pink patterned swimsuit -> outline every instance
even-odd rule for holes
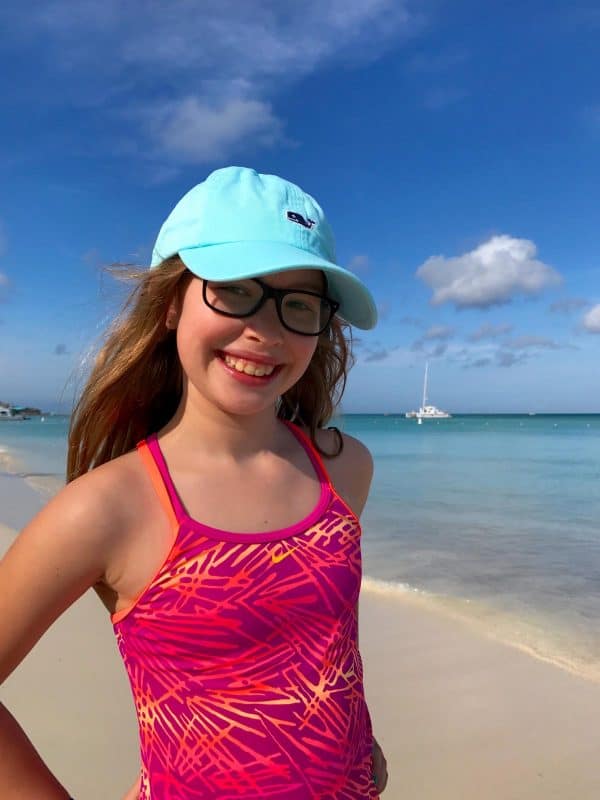
[[[132,606],[112,616],[118,644],[132,687],[139,723],[142,769],[140,800],[187,800],[244,798],[282,800],[375,800],[378,796],[372,780],[372,731],[363,688],[362,664],[357,646],[357,605],[361,578],[360,525],[354,514],[335,492],[320,459],[307,437],[295,426],[288,425],[307,452],[321,482],[318,505],[304,520],[288,528],[262,533],[234,533],[211,528],[189,517],[178,498],[155,435],[137,447],[172,524],[173,545],[163,565]]]

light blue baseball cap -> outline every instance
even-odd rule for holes
[[[215,171],[184,195],[171,212],[160,229],[152,255],[151,267],[157,267],[164,260],[177,254],[192,273],[207,280],[221,281],[246,279],[294,269],[311,268],[321,270],[326,274],[329,296],[340,304],[338,315],[360,329],[373,329],[377,320],[376,307],[371,293],[357,276],[336,264],[334,235],[317,201],[294,184],[274,175],[260,174],[252,169],[241,167],[226,167]]]

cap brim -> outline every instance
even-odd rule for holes
[[[338,315],[356,327],[367,330],[373,328],[377,321],[377,312],[373,296],[359,278],[347,270],[310,252],[284,243],[264,241],[245,241],[220,244],[179,250],[179,256],[191,272],[204,279],[218,281],[247,279],[295,269],[319,269],[326,273],[329,296],[340,304]]]

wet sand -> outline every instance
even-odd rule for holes
[[[385,796],[390,800],[566,800],[596,800],[600,795],[600,686],[474,631],[469,625],[422,607],[417,599],[389,598],[364,593],[361,609],[361,637],[367,692],[376,736],[380,738],[390,765],[390,784]]]

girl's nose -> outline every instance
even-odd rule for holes
[[[269,298],[261,308],[253,315],[245,319],[247,333],[252,337],[264,341],[278,343],[282,342],[285,330],[279,318],[274,298]]]

